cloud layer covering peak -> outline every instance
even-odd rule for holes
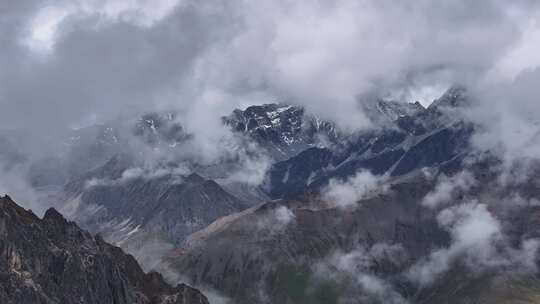
[[[145,1],[141,0],[106,1],[90,0],[68,1],[26,0],[2,3],[1,11],[0,104],[3,110],[2,127],[40,124],[77,126],[112,117],[129,110],[162,107],[173,107],[201,115],[216,116],[243,104],[283,101],[305,105],[308,109],[351,127],[364,127],[369,124],[357,104],[359,95],[397,92],[407,100],[434,97],[427,92],[458,82],[473,86],[496,82],[512,83],[524,71],[534,71],[539,62],[533,55],[538,47],[538,5],[533,1],[467,1],[437,2],[419,0],[410,2],[380,1],[271,1],[255,2],[239,0],[202,3],[188,0]]]

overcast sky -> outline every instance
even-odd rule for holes
[[[14,1],[2,0],[0,6],[0,127],[43,126],[48,128],[83,125],[115,116],[123,112],[141,109],[173,108],[196,114],[198,121],[186,122],[196,124],[246,104],[280,101],[304,104],[308,109],[350,127],[363,127],[367,122],[356,104],[357,97],[367,93],[392,94],[408,101],[419,100],[426,105],[452,83],[463,83],[485,94],[504,87],[504,93],[497,93],[498,104],[528,112],[539,110],[536,94],[537,67],[540,63],[540,30],[538,1],[468,0],[440,1],[423,0],[409,1],[373,0],[301,1],[278,0],[266,1],[231,0],[201,1],[179,0],[20,0]],[[529,99],[516,104],[515,99]]]

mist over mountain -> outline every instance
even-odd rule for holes
[[[535,303],[539,300],[540,192],[540,86],[540,3],[524,0],[509,2],[495,0],[438,2],[418,0],[401,3],[389,0],[279,1],[106,0],[25,0],[0,2],[0,195],[0,223],[0,303],[290,303]]]

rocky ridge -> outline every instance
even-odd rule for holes
[[[182,284],[173,287],[166,283],[160,274],[154,272],[144,273],[135,259],[118,248],[107,243],[99,236],[93,236],[67,220],[54,209],[49,209],[42,219],[17,205],[9,196],[0,197],[0,267],[2,275],[0,277],[0,302],[8,304],[29,303],[82,303],[153,304],[208,304],[207,299],[197,290]]]

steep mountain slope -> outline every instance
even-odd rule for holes
[[[526,162],[529,171],[522,177],[491,154],[474,151],[469,142],[476,128],[460,114],[472,104],[463,88],[453,87],[426,109],[422,105],[384,100],[371,100],[362,104],[373,128],[348,133],[338,130],[335,125],[305,113],[301,107],[275,104],[248,107],[222,119],[234,132],[235,144],[254,146],[241,157],[256,155],[270,156],[272,164],[261,187],[228,179],[231,173],[243,164],[240,155],[232,153],[209,165],[172,157],[154,158],[150,165],[136,157],[148,148],[177,154],[192,138],[171,115],[148,114],[128,126],[135,141],[123,141],[116,128],[99,126],[97,141],[87,147],[75,137],[73,145],[91,154],[95,146],[98,160],[90,158],[91,169],[70,179],[63,189],[64,201],[61,211],[84,228],[97,232],[134,255],[144,267],[185,275],[193,284],[210,286],[232,298],[235,304],[252,303],[501,303],[517,300],[516,289],[534,298],[538,289],[537,253],[540,242],[538,170],[538,164]],[[328,196],[336,185],[343,198]],[[265,196],[275,200],[256,205]],[[165,255],[168,259],[157,266]],[[372,181],[373,189],[366,188]]]
[[[538,234],[540,206],[523,202],[540,196],[540,189],[533,182],[522,189],[501,187],[493,176],[486,175],[480,169],[470,168],[479,182],[468,189],[455,189],[441,208],[428,207],[422,203],[437,187],[437,180],[421,172],[391,180],[383,187],[347,208],[342,208],[329,201],[310,196],[292,200],[275,201],[217,221],[205,229],[192,235],[183,247],[170,256],[164,267],[173,267],[191,279],[193,283],[209,285],[233,298],[236,303],[495,303],[519,300],[514,289],[523,286],[530,290],[537,288]],[[485,239],[484,233],[494,233]],[[520,203],[515,201],[515,197],[521,197]]]
[[[369,202],[363,202],[363,207],[352,212],[331,207],[313,197],[307,197],[298,201],[282,201],[266,204],[226,223],[220,223],[220,227],[202,231],[192,236],[176,257],[172,256],[169,261],[171,266],[188,276],[195,282],[208,284],[230,296],[238,303],[260,302],[266,298],[262,303],[337,303],[339,297],[333,293],[338,283],[319,281],[313,278],[314,266],[335,250],[353,250],[357,244],[371,244],[387,242],[395,245],[404,239],[408,239],[406,246],[417,255],[425,254],[433,243],[442,243],[448,237],[439,231],[431,220],[417,215],[418,208],[412,198],[404,197],[399,203],[389,197],[376,198]],[[288,221],[280,221],[280,208],[287,208],[292,214]],[[321,296],[325,293],[332,294],[332,300]],[[389,269],[397,267],[388,262]],[[317,290],[313,294],[308,290]]]
[[[62,207],[63,212],[91,231],[102,233],[106,239],[120,244],[131,238],[150,233],[163,240],[174,244],[182,241],[184,237],[204,227],[219,217],[243,210],[248,207],[245,203],[228,193],[214,181],[205,179],[194,173],[188,174],[181,168],[167,167],[146,171],[138,167],[133,167],[133,162],[127,157],[119,156],[113,158],[103,166],[91,171],[66,185],[65,192],[69,199]]]
[[[339,142],[342,136],[333,123],[319,119],[315,116],[306,114],[302,107],[280,104],[264,104],[266,105],[251,106],[243,110],[236,110],[230,115],[223,118],[223,122],[231,127],[237,132],[244,134],[266,149],[271,156],[278,160],[286,159],[310,147],[320,144],[331,144]]]
[[[80,303],[155,304],[203,304],[209,301],[198,291],[185,285],[171,286],[165,283],[161,275],[154,273],[145,274],[132,256],[125,254],[121,249],[105,243],[99,236],[95,237],[77,227],[74,223],[66,221],[55,209],[49,209],[42,220],[15,204],[8,196],[0,197],[0,267],[2,275],[0,277],[0,302],[8,304],[59,303]]]
[[[334,179],[347,179],[362,170],[368,170],[374,174],[400,176],[423,167],[440,166],[448,162],[459,161],[459,156],[465,153],[471,129],[468,125],[446,115],[446,107],[452,106],[464,98],[462,90],[450,89],[441,99],[440,105],[424,109],[422,105],[379,100],[367,102],[364,107],[375,128],[347,134],[336,129],[334,125],[307,114],[300,107],[272,104],[248,107],[245,111],[236,110],[222,121],[248,140],[255,141],[261,149],[253,153],[268,153],[278,160],[268,171],[266,179],[260,190],[244,184],[225,184],[227,191],[215,182],[187,172],[199,170],[208,176],[217,175],[232,164],[216,164],[207,167],[189,164],[189,168],[175,162],[161,162],[154,168],[146,168],[131,155],[119,154],[104,164],[69,182],[64,188],[66,204],[61,207],[63,213],[90,231],[102,233],[106,239],[119,245],[142,260],[144,265],[148,266],[144,247],[160,248],[158,256],[165,254],[172,244],[179,244],[190,234],[202,229],[216,219],[248,208],[266,195],[272,198],[289,198],[311,191],[318,191]],[[165,149],[175,149],[177,144],[191,139],[172,115],[147,114],[134,125],[133,134],[149,146],[165,145]],[[112,128],[106,128],[103,142],[114,145],[121,141]],[[230,194],[230,190],[248,200],[247,203]]]
[[[473,132],[473,126],[461,119],[458,106],[467,106],[465,91],[459,87],[452,87],[443,96],[427,109],[418,104],[409,104],[378,100],[365,105],[367,115],[373,122],[374,128],[357,132],[346,137],[338,144],[322,147],[310,147],[287,159],[273,164],[267,173],[263,188],[271,198],[285,198],[304,193],[307,188],[319,188],[327,184],[331,178],[346,179],[361,170],[367,170],[377,175],[387,174],[394,176],[400,176],[424,167],[439,166],[457,159],[469,151],[469,140]]]

